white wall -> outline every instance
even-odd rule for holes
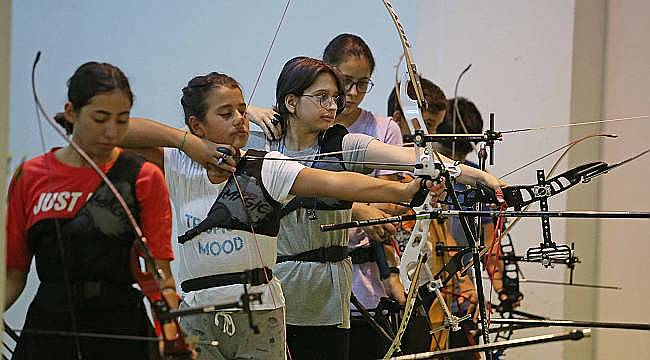
[[[481,111],[487,127],[490,112],[495,113],[496,127],[501,130],[569,123],[570,115],[573,15],[573,1],[560,0],[548,1],[499,1],[481,2],[462,0],[458,1],[422,1],[418,3],[417,32],[414,43],[416,60],[423,75],[441,86],[448,97],[452,97],[456,78],[467,64],[472,64],[459,89],[459,94],[473,100]],[[504,135],[504,141],[496,144],[495,165],[488,169],[495,174],[500,175],[542,154],[568,142],[568,129],[556,129],[540,132]],[[522,284],[521,289],[526,296],[521,310],[561,319],[563,312],[564,292],[562,287]],[[538,245],[541,240],[541,226],[538,220],[521,220],[512,233],[517,253],[521,256],[527,248]],[[563,344],[557,343],[525,348],[512,349],[507,352],[509,359],[561,359]],[[521,264],[522,270],[528,278],[563,281],[565,268],[543,269],[537,264]],[[508,182],[515,184],[536,183],[535,170],[539,168],[548,169],[554,160],[548,160],[527,168],[507,178]],[[554,242],[564,243],[564,220],[551,220],[551,226]],[[550,209],[566,209],[565,196],[556,196],[549,201]],[[516,337],[540,333],[550,333],[549,328],[536,332],[517,332]]]
[[[603,78],[607,8],[607,0],[576,0],[574,17],[572,82],[571,105],[571,122],[575,123],[589,119],[603,119],[602,104]],[[584,283],[593,284],[598,283],[597,270],[599,261],[600,239],[599,221],[586,221],[582,219],[569,219],[566,223],[566,238],[574,242],[580,251],[579,280]],[[580,287],[565,287],[564,319],[596,319],[596,297],[599,292],[619,292],[615,290],[598,290]],[[567,209],[600,209],[603,178],[596,178],[587,186],[577,186],[567,192]],[[593,138],[583,142],[571,150],[568,157],[569,166],[574,167],[591,160],[602,159],[602,143],[613,139]],[[594,330],[593,338],[588,341],[570,342],[565,343],[564,359],[594,359],[594,346],[598,339],[598,330]],[[570,129],[570,139],[578,139],[590,134],[604,131],[601,123],[587,126],[575,126]]]
[[[604,73],[603,113],[608,117],[618,117],[624,114],[650,115],[650,44],[647,39],[650,29],[648,18],[650,2],[642,0],[618,0],[609,2],[606,59],[606,69]],[[649,221],[603,221],[600,226],[601,236],[598,275],[599,281],[605,283],[618,283],[624,288],[621,293],[603,292],[598,293],[597,319],[604,321],[635,322],[650,323],[650,309],[648,305],[650,290],[648,259],[650,252],[650,226]],[[650,194],[647,189],[650,176],[650,155],[625,166],[603,178],[602,210],[648,211],[650,207]],[[646,332],[601,330],[595,350],[597,359],[626,359],[647,358],[650,353],[650,335]],[[605,142],[603,149],[604,161],[616,162],[649,148],[650,118],[628,122],[606,124],[605,130],[619,134],[623,141]]]

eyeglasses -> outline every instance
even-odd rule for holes
[[[345,97],[340,95],[333,96],[329,96],[325,94],[303,94],[302,96],[313,98],[317,98],[321,107],[327,109],[333,105],[336,105],[337,109],[343,109],[345,105]]]
[[[359,80],[355,81],[349,80],[345,80],[344,84],[345,86],[346,92],[348,92],[353,88],[351,87],[356,86],[357,92],[362,93],[366,93],[370,92],[374,85],[374,83],[369,79],[367,80]]]

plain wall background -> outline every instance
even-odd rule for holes
[[[647,39],[650,29],[650,2],[642,0],[621,1],[610,1],[607,17],[608,29],[606,40],[603,101],[603,113],[606,118],[623,114],[650,115],[650,43]],[[650,323],[650,310],[647,300],[650,296],[648,257],[650,250],[650,223],[646,221],[619,222],[610,220],[600,222],[600,249],[598,265],[598,278],[600,282],[619,283],[625,288],[622,293],[603,292],[597,293],[597,318],[604,321],[617,321]],[[602,209],[624,209],[632,211],[648,211],[650,207],[650,194],[647,189],[650,176],[650,157],[646,157],[603,178]],[[647,357],[650,352],[650,334],[641,332],[628,332],[601,330],[594,347],[598,359],[633,359]],[[625,158],[649,148],[650,120],[644,119],[619,126],[614,123],[605,124],[604,131],[618,133],[624,141],[605,142],[602,151],[604,159],[612,160]]]
[[[490,112],[495,113],[496,129],[512,129],[569,123],[573,20],[573,2],[564,0],[530,2],[504,1],[479,2],[462,0],[458,1],[423,1],[418,3],[416,51],[423,74],[438,83],[449,98],[454,97],[454,86],[459,73],[469,64],[473,65],[460,82],[458,94],[475,102],[487,128]],[[568,127],[545,131],[504,135],[504,140],[495,145],[495,165],[487,167],[489,171],[499,176],[569,141]],[[526,296],[521,310],[554,318],[563,318],[564,287],[521,284],[521,290]],[[536,219],[523,219],[511,232],[517,255],[524,255],[527,248],[539,245],[542,240],[540,220]],[[561,358],[564,343],[544,344],[543,350],[531,348],[510,349],[506,353],[508,358],[523,359]],[[520,263],[523,272],[529,279],[563,281],[565,268],[544,269],[538,264]],[[513,184],[536,184],[536,169],[549,169],[556,159],[552,157],[508,176],[505,180]],[[565,220],[553,219],[551,223],[552,239],[559,244],[564,243]],[[565,193],[549,199],[549,209],[566,209]],[[551,328],[534,331],[519,331],[514,337],[551,333]],[[489,282],[484,281],[484,289],[490,289]],[[567,169],[563,163],[557,174]],[[492,299],[497,300],[494,292]]]

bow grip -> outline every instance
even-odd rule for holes
[[[499,205],[496,195],[495,191],[491,188],[484,184],[478,182],[477,187],[477,194],[470,205],[466,206],[472,206],[479,202],[487,204],[492,204]],[[522,197],[518,186],[514,186],[502,188],[503,194],[503,198],[506,203],[508,207],[516,207],[521,206],[522,201],[521,197]]]
[[[479,202],[490,204],[498,204],[495,191],[493,189],[482,183],[478,183],[476,189],[477,193],[473,199],[470,195],[467,200],[471,199],[466,206],[473,206]]]
[[[420,182],[419,186],[419,190],[415,193],[410,203],[410,207],[418,207],[423,205],[429,192],[426,186],[426,180],[433,180],[431,176],[427,175],[423,175],[418,177],[413,181],[418,181]]]
[[[386,255],[383,243],[379,242],[375,242],[373,246],[376,258],[376,263],[379,269],[380,275],[381,280],[387,279],[390,275],[390,270],[389,266],[387,262]]]

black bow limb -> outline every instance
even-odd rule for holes
[[[581,182],[586,182],[598,175],[604,174],[614,167],[602,162],[591,162],[574,168],[545,181],[541,184],[527,185],[514,185],[503,188],[503,197],[509,207],[513,207],[517,210],[521,210],[525,206],[534,202],[542,198],[547,198],[558,194],[568,189]],[[483,184],[479,183],[476,188],[471,188],[461,191],[456,191],[461,204],[466,207],[471,207],[479,203],[498,204],[495,191]],[[438,201],[444,204],[453,205],[449,194],[445,199]]]
[[[579,183],[586,183],[596,177],[607,173],[616,168],[626,164],[643,156],[650,152],[650,148],[640,153],[617,163],[611,165],[600,161],[587,163],[576,167],[537,184],[527,185],[516,185],[508,186],[503,188],[503,196],[508,206],[520,210],[525,206],[533,203],[541,199],[551,197],[569,189]],[[461,191],[456,191],[462,206],[471,207],[479,203],[486,203],[497,204],[497,199],[494,190],[480,183],[476,187]],[[446,198],[438,201],[443,204],[454,205],[451,197],[449,193]]]

